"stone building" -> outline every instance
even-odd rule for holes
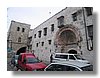
[[[7,38],[7,49],[9,49],[9,48],[16,52],[17,51],[21,48],[23,47],[27,47],[28,37],[30,29],[30,25],[28,24],[18,22],[14,21],[11,21],[10,27],[7,35],[8,35]]]
[[[34,29],[28,34],[30,34],[29,38],[30,40],[31,48],[35,55],[41,60],[45,62],[49,62],[50,60],[50,55],[56,52],[67,53],[76,53],[81,55],[86,59],[93,63],[93,54],[94,56],[93,47],[93,17],[92,12],[93,8],[91,7],[66,7],[66,8],[62,10],[50,18],[45,21]],[[20,37],[18,36],[16,39],[17,39]],[[14,40],[17,41],[19,40]]]

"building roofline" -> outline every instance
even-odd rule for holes
[[[16,21],[12,20],[10,21],[13,22],[14,22],[27,25],[31,26],[31,24],[28,24]]]
[[[43,22],[36,27],[33,29],[35,29],[41,25],[46,22],[50,19],[52,18],[66,9],[68,8],[66,6],[65,8],[55,14]]]

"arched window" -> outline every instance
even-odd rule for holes
[[[22,32],[25,32],[25,28],[22,28]]]
[[[17,27],[17,31],[20,31],[20,27]]]
[[[21,42],[21,37],[19,37],[18,40],[18,42]]]

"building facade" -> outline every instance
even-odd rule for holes
[[[66,7],[66,8],[62,10],[50,18],[45,21],[34,29],[29,34],[31,35],[29,36],[30,40],[31,48],[35,55],[41,60],[45,62],[50,62],[50,55],[56,52],[67,53],[73,53],[82,55],[84,58],[88,60],[92,63],[93,63],[93,54],[94,56],[93,47],[93,16],[92,12],[93,8],[91,7]]]
[[[7,49],[9,49],[9,48],[16,52],[18,50],[23,47],[27,47],[28,37],[30,29],[30,25],[28,24],[17,22],[15,21],[11,21],[10,27],[7,35],[8,35],[7,38]]]

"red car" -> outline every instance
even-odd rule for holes
[[[22,70],[23,71],[43,71],[46,66],[44,63],[39,61],[34,54],[30,53],[21,53],[18,58],[18,69]]]

